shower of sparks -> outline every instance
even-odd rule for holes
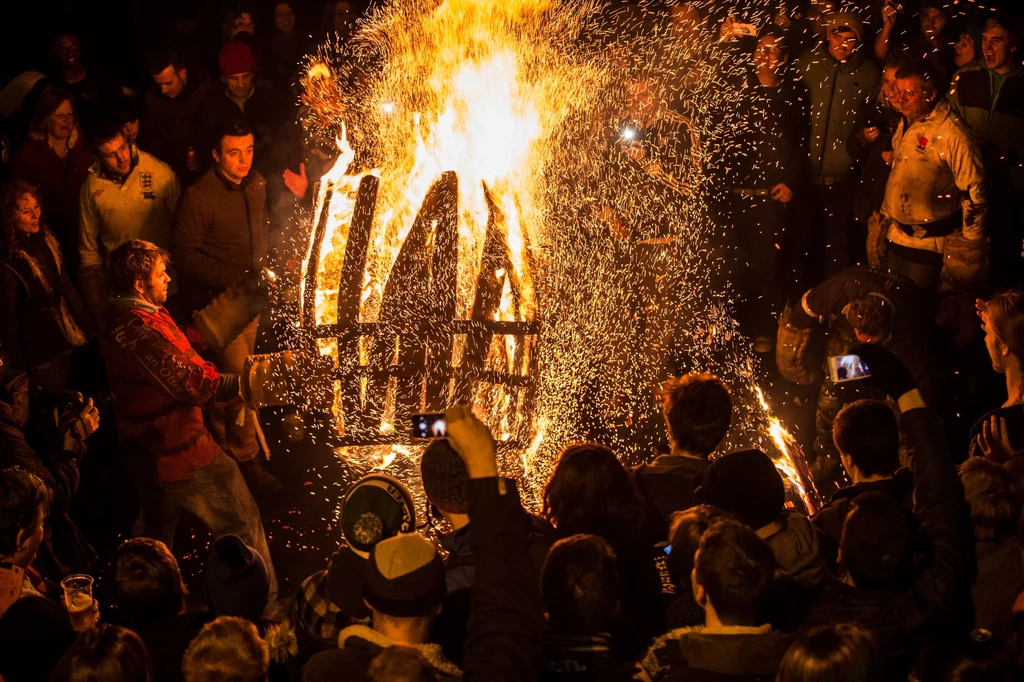
[[[520,478],[526,500],[536,500],[562,447],[596,432],[629,463],[649,458],[656,438],[643,430],[661,419],[653,395],[666,377],[696,371],[716,373],[730,387],[737,411],[727,445],[739,447],[775,442],[778,468],[809,501],[787,434],[760,393],[757,360],[730,313],[733,301],[722,250],[728,228],[711,221],[712,176],[730,161],[727,132],[737,126],[739,56],[718,49],[684,21],[674,24],[641,5],[610,12],[594,0],[440,0],[397,0],[370,13],[348,45],[327,45],[310,62],[303,83],[308,125],[321,136],[336,137],[341,156],[320,182],[315,214],[329,217],[318,261],[314,325],[337,323],[338,285],[360,179],[370,174],[381,179],[361,291],[359,322],[377,322],[391,270],[430,186],[447,170],[458,173],[458,252],[455,319],[472,317],[491,205],[503,219],[508,268],[494,271],[502,286],[495,321],[539,321],[539,339],[495,335],[487,356],[488,368],[526,375],[531,353],[539,353],[535,393],[530,404],[524,391],[490,384],[479,387],[473,406],[501,442],[514,438],[530,446],[500,462],[504,473]],[[638,131],[621,127],[626,78],[652,79],[665,88],[662,105],[682,112],[694,143],[676,181],[696,190],[684,192],[634,182],[609,160],[609,146]],[[408,482],[416,494],[422,444],[347,447],[337,453],[358,471],[384,470]],[[646,245],[608,229],[609,209],[627,215],[634,235],[656,230],[664,239]],[[381,432],[394,431],[394,392],[381,405]],[[320,338],[320,351],[337,359],[338,341]],[[366,365],[375,342],[361,340],[359,365]],[[457,364],[466,340],[454,335],[452,354]],[[342,431],[346,420],[336,399],[333,411]]]

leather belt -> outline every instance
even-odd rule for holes
[[[903,224],[895,220],[891,222],[902,232],[911,237],[916,237],[915,232],[918,230],[924,230],[924,235],[916,238],[928,238],[943,237],[953,233],[961,225],[962,219],[958,212],[947,217],[933,222],[914,225]]]

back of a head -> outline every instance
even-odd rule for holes
[[[691,587],[691,573],[694,567],[694,558],[704,532],[718,519],[729,518],[727,513],[711,505],[703,504],[673,514],[668,537],[671,549],[666,561],[666,565],[673,583],[677,589],[689,591]]]
[[[0,558],[12,556],[19,548],[19,536],[23,539],[25,533],[30,533],[45,516],[49,507],[51,498],[50,493],[44,482],[37,476],[21,468],[13,467],[0,471]]]
[[[779,666],[776,682],[872,682],[883,679],[882,662],[874,637],[866,630],[854,624],[836,624],[816,627],[794,643],[785,654]]]
[[[695,454],[706,456],[713,452],[725,437],[731,423],[732,401],[728,390],[718,377],[708,374],[691,373],[668,382],[663,389],[662,411],[673,443],[677,449]]]
[[[849,457],[863,476],[892,476],[900,466],[900,441],[898,423],[892,410],[884,401],[863,399],[845,405],[839,412],[833,424],[833,440],[840,453]]]
[[[185,588],[176,559],[163,542],[149,538],[140,537],[127,540],[116,550],[113,561],[113,597],[115,605],[131,626],[158,622],[170,618],[180,613],[184,605]]]
[[[560,634],[589,635],[605,631],[608,622],[618,613],[620,587],[615,554],[607,541],[595,535],[577,534],[558,541],[551,547],[542,571],[541,588],[550,627]]]
[[[754,625],[769,591],[776,564],[770,547],[751,529],[734,521],[724,520],[712,524],[702,537],[695,561],[695,577],[724,625]]]
[[[468,495],[467,491],[469,478],[465,463],[459,455],[445,439],[437,439],[432,441],[424,452],[420,465],[421,476],[425,495],[429,501],[443,511],[450,513],[468,514]]]
[[[239,536],[229,534],[217,538],[214,542],[204,568],[204,576],[211,613],[216,615],[235,616],[247,619],[256,619],[265,610],[270,594],[270,577],[264,560],[255,549],[245,544]]]
[[[182,669],[185,682],[264,682],[267,678],[269,667],[269,652],[255,625],[247,620],[230,616],[222,616],[205,625],[188,647],[183,658]]]
[[[1014,537],[1021,514],[1022,503],[1020,487],[1013,475],[1002,466],[982,457],[972,457],[962,463],[957,469],[964,487],[966,500],[969,506],[976,540],[993,541]]]
[[[392,646],[383,649],[372,661],[367,672],[367,678],[372,682],[436,682],[439,677],[426,659],[417,649],[406,646]]]
[[[697,491],[700,498],[730,514],[752,529],[757,530],[777,520],[785,504],[785,488],[781,476],[770,457],[761,450],[751,449],[728,454],[713,461],[704,472],[702,483]]]
[[[613,540],[619,539],[626,534],[640,533],[643,521],[643,506],[631,476],[610,448],[593,443],[579,443],[564,448],[543,493],[543,515],[556,526],[561,537],[579,533],[594,533]]]
[[[905,586],[910,576],[913,544],[913,531],[911,522],[904,510],[891,498],[879,492],[867,492],[856,497],[844,522],[840,543],[841,558],[843,566],[858,588],[889,588]]]
[[[893,322],[894,312],[892,304],[881,296],[870,295],[855,300],[845,307],[843,314],[853,329],[870,338],[884,340],[891,335]]]
[[[967,635],[943,635],[922,649],[913,667],[912,678],[918,682],[1010,682],[1015,677],[1001,643],[986,630],[978,629]]]
[[[363,591],[365,601],[375,613],[394,618],[415,618],[432,617],[443,602],[446,592],[444,565],[434,545],[418,534],[408,533],[381,540],[371,550],[366,566],[366,580]]]
[[[54,669],[50,682],[150,682],[153,678],[152,664],[144,644],[136,633],[125,628],[102,623],[79,634],[75,642]]]

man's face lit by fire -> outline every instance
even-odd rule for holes
[[[252,15],[248,12],[242,12],[233,20],[231,28],[230,37],[232,40],[240,33],[247,33],[253,36],[255,27]]]
[[[168,286],[171,280],[170,276],[167,273],[165,260],[161,258],[145,280],[136,280],[135,285],[136,291],[140,298],[154,305],[163,305],[166,301],[168,297]]]
[[[920,12],[919,26],[922,34],[928,38],[934,38],[940,36],[946,25],[946,19],[942,12],[938,9],[933,7],[925,7]]]
[[[1016,51],[1012,36],[1001,26],[996,24],[986,27],[982,35],[982,49],[987,67],[1000,74],[1008,73],[1016,66],[1015,59]]]
[[[782,50],[777,38],[773,36],[764,36],[759,40],[754,52],[753,59],[755,67],[758,71],[779,74],[789,59]]]
[[[828,49],[831,55],[839,62],[845,62],[853,53],[860,44],[855,32],[851,29],[844,27],[840,27],[835,29],[830,30],[828,34]]]
[[[73,34],[65,34],[57,37],[54,41],[54,57],[59,66],[63,69],[76,69],[80,64],[80,48],[78,38]]]
[[[104,170],[110,177],[124,177],[131,169],[131,149],[123,135],[119,135],[112,139],[97,145],[97,154]]]
[[[904,117],[913,122],[920,120],[929,114],[934,107],[937,96],[936,91],[926,89],[917,77],[897,78],[897,87],[899,91],[899,108]]]
[[[226,136],[222,138],[219,149],[213,151],[213,157],[219,171],[227,179],[235,184],[239,184],[247,177],[252,165],[254,146],[254,139],[251,134],[243,136]]]
[[[253,73],[241,73],[229,76],[223,79],[228,93],[231,98],[237,100],[243,100],[251,94],[253,87]]]
[[[153,76],[154,81],[160,89],[162,95],[170,99],[175,99],[181,94],[187,83],[187,68],[176,69],[173,65],[169,65],[159,73]]]

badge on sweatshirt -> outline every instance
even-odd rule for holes
[[[142,172],[140,175],[140,182],[141,188],[144,193],[152,192],[154,188],[154,183],[153,174],[149,172]]]
[[[923,136],[919,136],[917,148],[918,153],[924,153],[928,144],[929,140]]]

